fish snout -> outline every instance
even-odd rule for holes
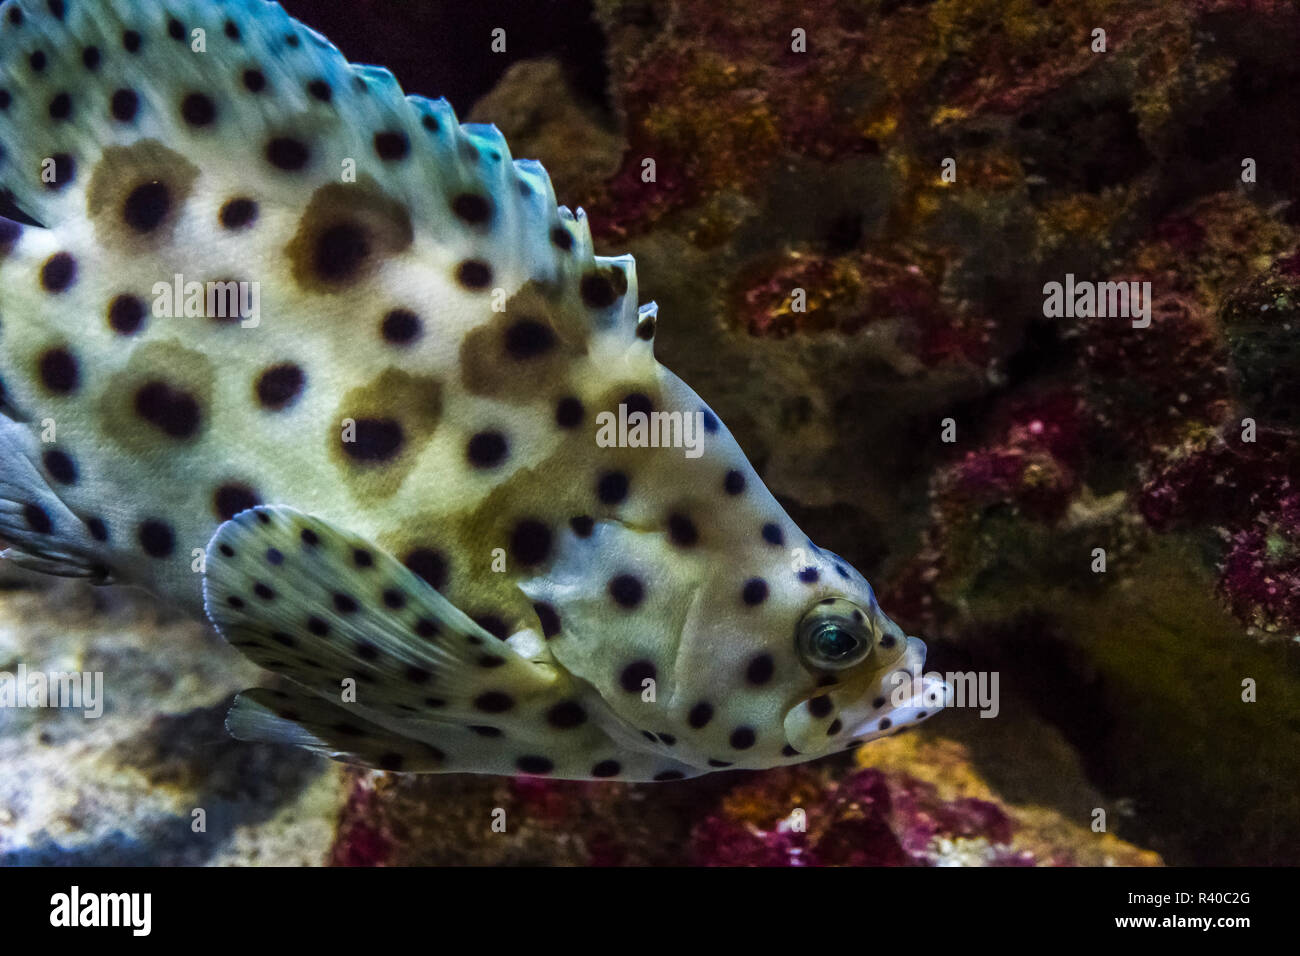
[[[824,753],[849,743],[874,739],[927,719],[944,706],[949,694],[949,687],[940,675],[923,673],[926,650],[924,642],[914,637],[905,637],[902,651],[877,670],[865,672],[853,679],[822,691],[790,709],[784,720],[785,736],[792,747],[804,754]]]
[[[950,687],[941,676],[924,672],[926,646],[920,638],[908,636],[902,661],[882,675],[874,692],[870,697],[865,695],[851,706],[845,708],[845,723],[849,730],[848,736],[860,741],[874,739],[927,719],[945,706],[950,694]]]

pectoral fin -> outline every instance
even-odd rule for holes
[[[205,612],[223,636],[255,662],[330,697],[337,697],[343,680],[354,680],[359,704],[388,718],[469,718],[495,706],[507,709],[548,691],[556,677],[549,667],[523,659],[506,643],[483,629],[397,560],[365,540],[285,506],[261,506],[242,513],[221,526],[208,544],[204,588]]]

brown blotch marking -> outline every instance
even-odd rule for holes
[[[474,578],[500,578],[505,576],[466,573],[459,555],[467,554],[458,535],[457,516],[424,512],[402,517],[400,521],[376,535],[374,543],[403,562],[415,549],[433,549],[448,562],[450,574],[439,590],[460,608],[505,606],[518,591],[511,582],[505,585],[495,580],[475,581]]]
[[[634,411],[648,411],[640,406],[639,395],[650,401],[649,411],[680,411],[684,416],[695,409],[667,407],[657,379],[652,379],[644,382],[625,380],[614,386],[588,405],[588,413],[591,418],[603,411],[608,411],[617,416],[620,404],[628,404],[627,414],[631,415]],[[629,396],[634,398],[633,403],[628,403]],[[647,430],[651,427],[648,423]]]
[[[451,564],[450,580],[440,591],[450,602],[469,613],[491,612],[505,622],[507,634],[527,628],[539,629],[531,600],[519,588],[516,582],[537,575],[538,567],[528,568],[507,556],[505,573],[474,573],[480,566],[478,557],[499,546],[509,551],[511,530],[522,517],[536,518],[548,525],[556,539],[567,530],[567,518],[580,504],[586,508],[590,490],[571,480],[573,449],[548,456],[536,469],[520,469],[467,510],[451,514],[426,513],[403,517],[376,537],[376,543],[390,553],[402,556],[419,547],[435,547],[447,555]]]
[[[215,412],[212,398],[216,372],[210,359],[201,353],[187,349],[173,341],[146,342],[134,349],[126,367],[111,377],[101,390],[96,404],[100,431],[121,448],[138,456],[165,459],[173,457],[185,449],[192,449],[204,436]],[[193,399],[198,405],[198,425],[196,431],[178,440],[143,420],[137,410],[136,397],[140,389],[152,382],[163,382],[170,388]]]
[[[476,576],[482,578],[512,581],[535,576],[543,565],[525,566],[512,556],[511,541],[513,532],[522,519],[541,521],[551,532],[551,547],[546,561],[554,560],[560,535],[567,531],[567,519],[578,507],[589,507],[589,489],[572,480],[572,455],[557,451],[535,468],[519,469],[475,504],[472,511],[459,513],[440,539],[452,554],[479,554],[486,548],[504,548],[507,554],[506,573]],[[536,623],[529,600],[509,603],[518,621]],[[461,605],[499,609],[490,599],[479,600],[476,593],[474,602]],[[521,625],[511,620],[512,631]]]
[[[501,547],[509,553],[511,532],[521,517],[542,520],[556,537],[567,532],[570,517],[607,510],[595,500],[591,479],[575,480],[575,472],[588,477],[601,469],[621,470],[632,476],[634,494],[640,480],[650,480],[647,467],[672,468],[675,462],[685,461],[680,456],[646,455],[644,449],[596,448],[591,428],[561,430],[548,421],[544,426],[547,436],[556,440],[543,459],[530,461],[526,469],[513,459],[506,466],[498,484],[476,502],[467,502],[450,527],[440,524],[435,540],[451,554],[482,554],[485,549]],[[506,573],[456,577],[446,595],[460,607],[494,607],[494,599],[488,598],[461,603],[460,592],[467,585],[460,577],[475,577],[494,582],[510,582],[534,576],[536,572],[508,559]],[[603,394],[601,403],[589,405],[591,415],[598,409],[615,408],[622,397],[635,391],[646,395],[661,409],[664,403],[657,384],[623,381]],[[529,602],[523,601],[518,612],[525,625],[535,621]],[[410,537],[411,547],[419,545],[418,534]],[[687,501],[680,506],[696,509],[698,503]],[[393,532],[405,544],[404,530]],[[400,545],[394,553],[405,554]]]
[[[461,384],[471,394],[495,398],[517,404],[536,401],[538,382],[564,381],[569,365],[586,354],[586,344],[583,336],[559,327],[564,317],[540,283],[528,282],[507,302],[505,311],[494,315],[492,320],[473,329],[463,338],[460,353]],[[555,344],[542,353],[524,359],[511,355],[507,347],[507,333],[521,319],[539,322],[554,332]]]
[[[664,468],[685,460],[679,456],[645,455],[645,449],[596,449],[591,429],[585,427],[567,430],[558,429],[548,420],[542,427],[555,441],[546,456],[522,469],[513,458],[502,470],[499,483],[476,501],[464,501],[454,513],[404,515],[376,534],[375,543],[393,555],[406,556],[413,548],[433,546],[447,554],[452,566],[451,579],[441,593],[461,609],[488,610],[504,619],[509,633],[538,626],[531,600],[518,588],[518,581],[535,576],[538,571],[508,559],[505,573],[473,573],[477,558],[496,546],[509,550],[511,530],[520,518],[531,517],[544,521],[556,537],[568,533],[569,518],[598,510],[589,481],[574,481],[574,468],[619,468],[640,479],[649,463],[662,463]],[[615,407],[622,397],[635,391],[647,395],[657,407],[664,408],[662,393],[653,379],[639,383],[625,378],[602,395],[599,402],[588,402],[589,417],[605,407]],[[680,503],[682,508],[698,509],[699,503],[689,499]],[[425,472],[418,470],[410,478],[417,483]],[[567,347],[563,338],[557,350]],[[526,369],[530,363],[513,363]]]
[[[413,240],[413,231],[409,213],[405,206],[389,197],[370,179],[352,184],[332,183],[317,190],[308,204],[295,235],[286,248],[296,283],[305,290],[331,294],[346,290],[374,274],[384,261],[405,251]]]
[[[87,211],[93,223],[97,240],[103,245],[128,251],[154,248],[170,240],[174,226],[192,192],[199,170],[182,155],[150,138],[125,147],[111,146],[104,150],[92,173],[87,190]],[[128,197],[138,189],[156,183],[165,187],[168,202],[166,214],[153,228],[142,232],[128,224],[123,214]]]
[[[361,502],[378,501],[392,496],[400,487],[422,450],[433,437],[442,414],[442,384],[434,378],[415,375],[389,367],[370,383],[352,389],[343,396],[326,428],[327,452],[355,498]],[[393,421],[401,428],[401,446],[392,455],[381,460],[362,460],[348,453],[342,440],[344,419]]]

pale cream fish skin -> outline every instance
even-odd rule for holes
[[[271,3],[132,0],[9,1],[0,6],[0,182],[37,226],[0,225],[0,372],[5,388],[0,433],[0,528],[11,560],[46,572],[139,585],[215,626],[236,648],[289,683],[240,695],[227,724],[238,738],[295,743],[349,762],[386,769],[656,780],[806,761],[897,730],[929,715],[920,695],[900,704],[887,698],[891,674],[923,672],[924,645],[889,621],[862,575],[807,540],[765,487],[726,428],[688,386],[654,360],[655,306],[639,306],[633,259],[594,256],[586,215],[559,207],[541,165],[513,158],[496,127],[458,123],[447,102],[405,95],[386,69],[348,64],[331,44]],[[598,416],[620,410],[681,431],[680,448],[597,440]],[[227,291],[227,308],[208,310],[211,283]],[[198,316],[178,307],[193,282]]]

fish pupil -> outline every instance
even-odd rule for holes
[[[858,639],[846,630],[834,624],[827,624],[818,631],[814,641],[814,647],[818,655],[828,660],[840,660],[850,655],[858,647]]]

